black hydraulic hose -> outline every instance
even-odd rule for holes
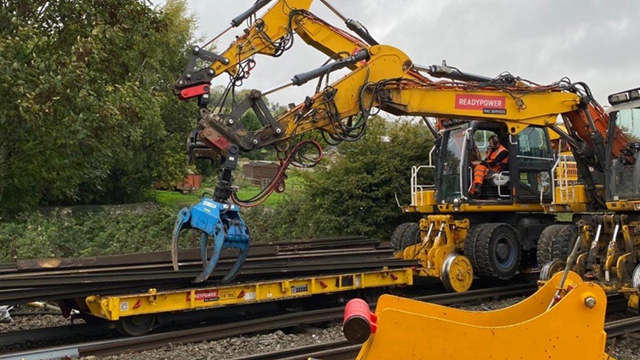
[[[355,20],[351,19],[347,19],[345,22],[347,28],[354,32],[370,45],[373,46],[380,44],[375,40],[364,26],[359,22]]]
[[[265,6],[273,0],[257,0],[252,7],[247,10],[233,19],[231,20],[231,24],[233,27],[237,27],[240,25],[247,19]]]
[[[504,78],[490,78],[485,76],[464,72],[454,67],[443,65],[430,65],[427,70],[430,75],[435,77],[442,78],[448,78],[454,80],[469,82],[492,83],[499,83],[508,84],[513,83],[515,79],[511,76]]]
[[[307,72],[295,75],[292,79],[292,85],[299,86],[304,84],[309,81],[324,75],[331,72],[338,70],[361,61],[368,60],[370,57],[368,52],[366,49],[362,49],[355,54],[346,58],[337,61]]]

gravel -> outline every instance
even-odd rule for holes
[[[102,359],[119,360],[148,359],[152,360],[175,359],[205,359],[218,360],[231,359],[244,356],[271,352],[304,346],[335,341],[343,339],[341,326],[336,325],[324,329],[312,327],[296,328],[294,332],[277,331],[273,333],[229,338],[215,341],[173,346],[172,345],[162,348],[138,353],[107,357]],[[86,360],[93,358],[87,356]]]
[[[0,323],[0,333],[17,331],[21,331],[49,327],[69,325],[72,324],[70,320],[65,318],[58,314],[54,314],[50,315],[42,315],[20,316],[13,316],[13,321],[8,323]],[[75,324],[79,324],[84,322],[83,320],[79,319],[74,321]]]
[[[640,360],[640,333],[631,333],[628,338],[618,341],[612,354],[620,360]],[[607,343],[607,349],[610,349],[611,343],[611,339]]]

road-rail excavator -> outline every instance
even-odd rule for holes
[[[611,106],[607,111],[595,100],[588,85],[565,78],[546,86],[506,73],[493,78],[467,73],[446,64],[426,66],[416,64],[400,49],[378,43],[360,22],[348,19],[326,1],[322,0],[358,37],[333,26],[309,12],[312,0],[278,0],[258,19],[255,13],[273,1],[258,0],[250,9],[232,20],[231,26],[213,40],[248,21],[246,30],[220,55],[206,49],[208,45],[193,48],[188,66],[174,86],[174,92],[180,99],[197,99],[200,106],[199,127],[190,134],[187,146],[189,160],[204,158],[220,160],[220,179],[212,197],[180,212],[174,231],[173,247],[176,254],[180,231],[187,228],[202,230],[202,258],[205,268],[195,281],[204,281],[212,274],[223,248],[239,248],[239,259],[223,281],[232,280],[242,266],[250,241],[249,231],[239,215],[239,207],[260,204],[270,193],[284,189],[284,172],[289,165],[315,166],[322,157],[322,145],[301,135],[318,129],[329,144],[357,140],[364,135],[369,117],[378,109],[397,116],[422,116],[436,140],[429,166],[415,166],[411,175],[412,203],[402,210],[425,214],[419,225],[405,223],[395,231],[393,241],[401,258],[420,260],[419,275],[440,278],[448,291],[468,291],[475,276],[509,279],[519,270],[539,264],[543,280],[553,281],[555,272],[572,269],[581,279],[598,282],[605,290],[625,293],[636,308],[640,283],[640,190],[637,179],[640,175],[640,140],[632,119],[640,114],[640,90],[634,89],[609,96]],[[221,109],[225,99],[254,70],[257,54],[278,57],[291,48],[296,34],[305,42],[330,57],[320,68],[294,76],[290,81],[266,91],[253,90],[227,114]],[[235,195],[232,175],[241,154],[273,145],[283,157],[277,177],[262,193],[245,202]],[[494,136],[508,152],[508,169],[487,175],[478,196],[472,196],[472,161],[481,159],[480,150],[486,148],[485,139]],[[274,118],[263,97],[287,87],[305,84],[317,80],[316,93]],[[212,110],[208,107],[211,80],[225,73],[231,78],[221,102]],[[239,118],[252,108],[263,128],[249,132]],[[419,170],[428,167],[435,168],[435,184],[420,185]],[[574,213],[575,223],[556,223],[558,213]],[[598,293],[592,285],[584,284],[571,272],[575,287]],[[350,72],[329,85],[329,74],[344,68]],[[207,252],[209,236],[214,238],[214,250],[210,258]],[[574,248],[574,264],[563,263]],[[561,152],[564,144],[570,148],[571,156]],[[550,130],[561,141],[551,143]]]
[[[421,259],[424,275],[441,278],[448,290],[467,291],[474,275],[508,279],[525,263],[554,264],[546,275],[563,266],[551,260],[564,259],[578,236],[573,224],[555,224],[555,213],[609,211],[617,215],[580,215],[580,240],[589,251],[580,251],[575,271],[617,287],[635,287],[633,274],[638,264],[638,240],[635,236],[640,194],[632,182],[639,146],[624,133],[634,130],[628,119],[637,111],[638,89],[612,95],[609,115],[594,99],[588,85],[563,79],[551,85],[539,85],[507,73],[494,78],[469,74],[447,65],[419,66],[399,49],[377,43],[362,24],[345,17],[323,0],[363,41],[308,12],[312,0],[277,1],[260,19],[254,15],[270,1],[257,1],[248,11],[233,19],[228,30],[252,19],[247,29],[220,56],[197,46],[185,71],[175,84],[174,91],[181,99],[197,98],[201,106],[199,127],[188,139],[189,158],[222,158],[219,183],[212,198],[181,214],[175,233],[186,227],[204,228],[203,245],[208,234],[216,239],[213,259],[202,258],[210,266],[197,280],[207,279],[221,247],[248,247],[248,230],[238,214],[238,206],[252,206],[283,186],[286,165],[315,165],[322,151],[318,142],[297,139],[306,132],[319,129],[329,142],[354,141],[363,135],[368,117],[374,108],[399,116],[437,117],[437,124],[426,122],[437,141],[434,148],[436,183],[431,187],[418,184],[417,170],[412,173],[412,204],[404,209],[427,214],[417,232],[408,226],[395,242],[403,257]],[[255,65],[255,55],[279,56],[292,47],[295,34],[331,58],[322,67],[293,77],[291,81],[264,92],[253,90],[229,114],[207,109],[210,81],[225,72],[231,76],[229,94]],[[232,174],[241,153],[266,147],[273,146],[284,155],[280,173],[265,191],[250,202],[238,200],[233,191]],[[484,183],[481,197],[471,197],[470,162],[490,135],[496,135],[509,152],[509,171],[491,174]],[[285,87],[301,85],[318,78],[317,92],[275,119],[262,98]],[[264,127],[249,132],[238,119],[249,109],[253,109]],[[548,128],[572,149],[572,159],[553,150]],[[351,72],[332,84],[323,83],[331,72],[345,68]],[[214,205],[221,223],[197,222],[210,215],[207,204]],[[197,70],[199,59],[212,63]],[[317,156],[308,163],[310,148]],[[627,122],[626,126],[616,126],[616,121]]]

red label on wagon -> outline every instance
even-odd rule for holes
[[[220,299],[219,296],[219,291],[217,290],[203,290],[199,291],[195,291],[195,300],[198,301],[202,301],[206,302],[213,301],[217,301]],[[191,301],[191,293],[189,292],[186,296],[186,301]]]
[[[467,95],[457,94],[455,107],[456,109],[473,110],[481,110],[487,114],[506,114],[506,98],[502,96],[493,96],[471,95]]]

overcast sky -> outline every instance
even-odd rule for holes
[[[380,43],[394,46],[406,52],[415,63],[426,65],[439,64],[444,60],[464,71],[493,77],[504,71],[541,83],[551,83],[567,75],[572,81],[583,81],[590,85],[598,100],[605,106],[607,94],[640,86],[640,0],[599,1],[591,0],[329,0],[346,16],[361,21]],[[264,90],[287,81],[295,74],[318,67],[327,57],[297,38],[293,49],[276,59],[263,56],[256,58],[258,65],[244,86]],[[199,19],[197,33],[208,40],[226,28],[231,19],[252,5],[255,0],[188,0],[189,6]],[[285,90],[270,96],[270,100],[284,104],[303,101],[305,96],[313,94],[315,83],[304,87]],[[316,0],[310,10],[334,25],[344,27],[340,20]],[[233,35],[228,34],[218,42],[218,49],[225,49],[233,39]],[[226,85],[228,76],[219,76],[213,85]],[[239,35],[242,29],[236,28],[232,32]]]

